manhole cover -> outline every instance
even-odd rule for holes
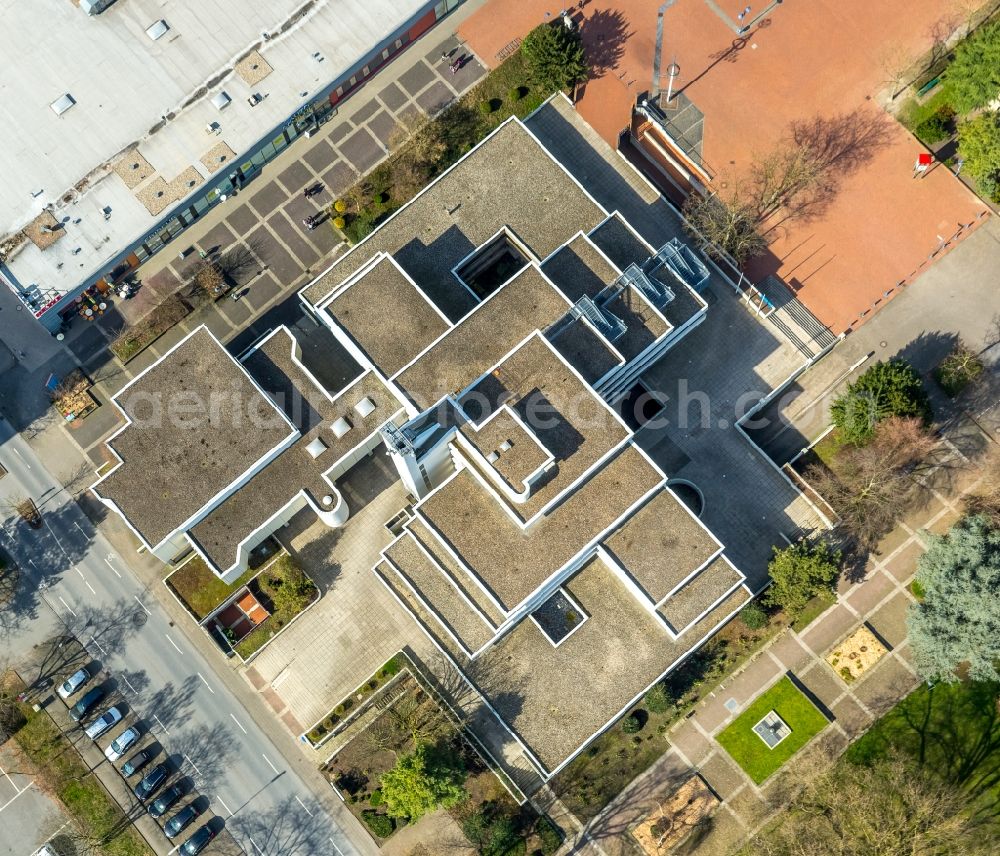
[[[133,614],[133,622],[136,627],[140,627],[144,625],[147,620],[147,616],[145,612],[140,610]]]

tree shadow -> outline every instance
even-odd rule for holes
[[[633,34],[628,27],[628,21],[622,12],[611,9],[596,10],[580,22],[580,34],[584,47],[591,78],[599,78],[612,71],[617,69],[623,56],[625,43]]]
[[[155,692],[144,702],[144,707],[151,715],[155,714],[164,726],[170,725],[179,726],[187,720],[190,713],[195,692],[200,682],[196,675],[190,675],[177,687],[171,680]]]
[[[315,854],[331,852],[329,825],[324,812],[308,809],[290,796],[268,809],[260,810],[229,820],[229,827],[237,830],[241,837],[247,839],[246,852],[280,853],[284,856],[311,856]]]
[[[186,769],[190,767],[189,772],[200,791],[211,791],[222,779],[229,767],[237,745],[231,730],[225,726],[216,726],[200,725],[171,734],[171,748],[187,762],[178,765]]]

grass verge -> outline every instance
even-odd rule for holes
[[[796,632],[801,632],[814,620],[836,602],[836,594],[827,590],[815,596],[804,606],[802,610],[793,620],[791,626]]]
[[[86,837],[100,843],[100,852],[109,856],[151,856],[152,851],[132,826],[121,809],[87,767],[68,740],[44,711],[34,712],[29,705],[21,705],[26,724],[13,737],[38,769],[38,775],[66,807]]]

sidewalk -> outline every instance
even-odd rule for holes
[[[666,735],[671,748],[586,827],[584,835],[593,852],[616,856],[631,852],[625,834],[679,780],[697,771],[722,801],[700,843],[698,852],[726,854],[759,828],[784,802],[789,771],[795,766],[833,759],[852,741],[920,683],[906,637],[905,614],[914,597],[907,587],[915,572],[917,560],[926,548],[926,532],[943,533],[961,517],[962,498],[979,484],[980,468],[952,448],[948,461],[925,484],[924,503],[883,540],[878,554],[871,557],[863,581],[839,584],[837,602],[800,633],[785,630],[701,704],[693,715],[674,726]],[[714,739],[751,701],[787,673],[791,673],[832,716],[831,724],[777,774],[757,787]],[[849,685],[823,659],[830,648],[864,623],[868,624],[891,648],[871,670]]]

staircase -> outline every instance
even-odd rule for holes
[[[815,317],[811,312],[776,275],[770,275],[759,284],[758,288],[775,307],[775,311],[769,314],[768,318],[789,340],[803,355],[810,359],[837,341],[837,337]]]
[[[575,318],[585,317],[609,342],[613,342],[620,338],[627,330],[626,324],[619,318],[609,311],[598,307],[590,297],[582,296],[570,310],[570,315]]]

